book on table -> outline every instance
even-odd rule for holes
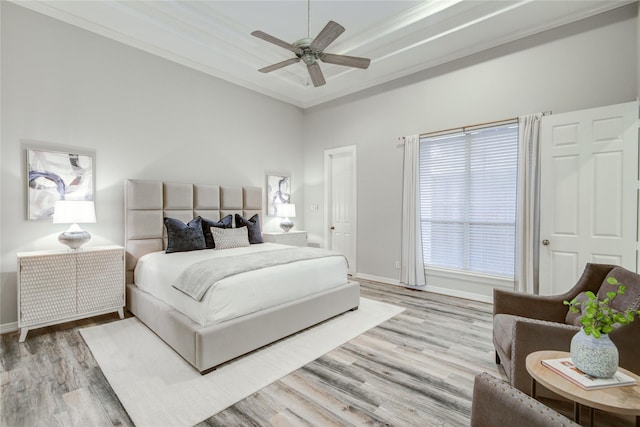
[[[589,390],[612,387],[632,385],[636,383],[635,379],[623,373],[619,370],[610,378],[597,378],[584,373],[577,368],[572,362],[571,358],[559,358],[555,359],[548,359],[542,360],[542,364],[551,369],[568,380],[585,389]]]

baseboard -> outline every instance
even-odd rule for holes
[[[356,273],[355,278],[359,278],[372,281],[398,286],[430,292],[450,296],[476,301],[489,303],[493,303],[493,298],[489,296],[445,288],[428,285],[424,287],[418,287],[406,286],[400,283],[399,280],[383,277],[361,273]]]
[[[361,279],[373,281],[388,284],[400,286],[402,286],[400,282],[398,280],[372,275],[361,273],[356,273],[355,277],[356,279],[361,278]]]
[[[425,290],[429,292],[466,299],[474,301],[489,303],[493,303],[493,297],[484,295],[467,292],[445,288],[427,285]]]
[[[14,332],[18,330],[18,323],[16,322],[10,322],[12,323],[0,324],[0,334],[8,333],[10,332]]]
[[[361,273],[356,273],[356,279],[361,278],[365,280],[373,281],[396,286],[399,286],[411,289],[420,290],[427,290],[426,286],[409,286],[402,284],[399,280],[393,279]]]

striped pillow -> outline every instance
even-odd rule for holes
[[[248,231],[247,227],[235,228],[226,228],[210,227],[216,250],[250,246],[248,238]]]

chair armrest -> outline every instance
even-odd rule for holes
[[[507,383],[484,372],[475,376],[471,414],[471,427],[515,426],[522,425],[525,419],[527,427],[566,426],[575,426],[579,425],[550,408],[514,388]]]
[[[563,301],[572,299],[581,292],[589,290],[597,292],[607,275],[615,266],[611,265],[587,263],[584,271],[577,283],[568,291],[561,295],[543,296],[494,289],[494,301],[493,314],[508,314],[530,318],[555,322],[564,323],[566,315],[568,311],[568,307],[563,304]]]
[[[543,296],[506,291],[498,289],[494,289],[493,296],[493,314],[507,314],[541,320],[564,323],[565,317],[568,311],[568,307],[563,304],[563,300],[557,296]]]
[[[571,339],[578,332],[580,328],[576,326],[553,322],[522,318],[520,318],[515,321],[511,355],[511,371],[509,377],[513,386],[526,393],[530,393],[531,383],[531,377],[526,369],[526,357],[530,354],[536,351],[546,350],[569,351]]]

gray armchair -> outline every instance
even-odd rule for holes
[[[561,295],[542,296],[498,290],[494,290],[493,341],[496,353],[496,363],[501,363],[512,386],[526,393],[530,393],[531,379],[526,370],[525,361],[527,355],[538,350],[548,350],[569,351],[571,338],[580,330],[579,317],[570,313],[563,301],[572,299],[582,292],[592,291],[600,296],[608,290],[605,279],[611,275],[628,288],[625,295],[616,298],[614,308],[621,310],[628,308],[640,309],[640,275],[618,266],[599,264],[587,264],[581,277],[573,288]],[[619,365],[635,373],[640,373],[640,318],[633,323],[616,329],[609,335],[618,348],[620,356]]]
[[[571,427],[580,425],[562,415],[511,386],[507,383],[484,372],[475,376],[471,414],[471,427],[517,426],[538,427],[562,426]]]

